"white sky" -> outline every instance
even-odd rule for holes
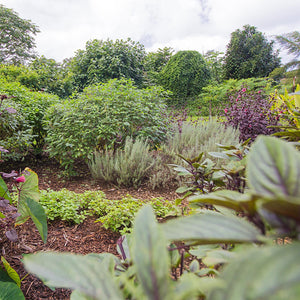
[[[84,49],[87,41],[93,39],[125,39],[129,37],[135,41],[139,41],[145,46],[147,51],[155,51],[159,48],[171,47],[177,50],[196,50],[203,54],[209,50],[225,51],[230,39],[230,34],[237,29],[242,29],[243,25],[248,24],[254,26],[269,38],[277,34],[287,33],[295,30],[300,31],[300,0],[295,0],[0,0],[0,4],[13,9],[24,19],[29,19],[39,27],[41,31],[36,37],[37,50],[38,54],[61,61],[65,58],[73,57],[77,49]]]

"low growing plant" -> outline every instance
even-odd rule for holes
[[[169,201],[158,198],[147,200],[136,199],[128,195],[119,200],[111,200],[107,199],[105,194],[101,191],[87,191],[83,193],[78,193],[65,189],[58,191],[54,191],[50,190],[41,192],[41,196],[40,203],[44,208],[49,220],[60,219],[69,222],[78,224],[83,222],[88,216],[94,216],[98,217],[97,222],[101,222],[106,229],[110,229],[123,234],[131,231],[134,217],[138,210],[146,203],[150,203],[158,217],[164,217],[173,210],[173,204]]]
[[[118,149],[115,151],[96,152],[92,155],[88,165],[94,179],[101,179],[107,182],[128,187],[133,186],[136,188],[141,185],[144,179],[149,176],[151,169],[155,163],[154,159],[149,150],[150,146],[147,142],[140,139],[133,140],[131,137],[127,137],[125,141],[124,149]]]

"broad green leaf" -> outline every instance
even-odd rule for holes
[[[76,290],[72,292],[70,298],[70,300],[94,300],[93,298],[86,296],[85,295],[81,293]]]
[[[170,262],[172,267],[178,267],[179,263],[180,263],[181,257],[178,250],[176,245],[172,243],[171,245],[170,243],[169,250]]]
[[[25,199],[29,198],[39,202],[40,196],[38,185],[38,177],[36,173],[30,169],[29,168],[25,168],[24,174],[25,178],[25,182],[20,184],[19,188],[20,188],[19,198],[18,205],[18,211],[21,215],[17,220],[17,225],[19,225],[25,223],[30,215]]]
[[[9,193],[8,188],[5,182],[1,176],[0,177],[0,197],[4,198],[5,199],[10,201],[10,204],[12,200]]]
[[[210,267],[210,266],[214,266],[218,264],[225,263],[229,262],[233,257],[234,259],[235,253],[233,252],[227,251],[222,249],[218,249],[216,250],[208,251],[206,257],[204,257],[202,261],[203,261],[204,264]]]
[[[78,292],[86,297],[90,297],[97,300],[122,299],[121,293],[120,292],[112,278],[110,272],[107,268],[107,264],[104,260],[102,261],[95,257],[91,256],[85,256],[66,253],[44,252],[40,252],[36,254],[25,255],[23,261],[26,269],[30,272],[44,279],[47,285],[58,287],[67,288],[74,290],[78,290]]]
[[[251,214],[255,213],[255,199],[251,195],[247,194],[242,194],[238,192],[229,190],[222,190],[207,194],[195,195],[189,198],[189,202],[193,204],[200,203],[205,203],[215,205],[223,206],[232,209],[236,211],[245,211]]]
[[[35,172],[28,168],[25,168],[25,170],[23,173],[25,177],[25,181],[24,183],[20,183],[20,200],[22,203],[22,200],[26,198],[30,198],[36,201],[39,201],[40,197],[40,194],[38,186],[38,176]]]
[[[247,166],[247,177],[249,186],[256,193],[265,197],[272,196],[283,196],[281,195],[296,197],[300,197],[300,153],[292,146],[288,143],[277,138],[264,136],[259,136],[249,151]]]
[[[42,205],[34,200],[30,198],[24,198],[22,202],[22,207],[21,216],[17,218],[16,222],[16,226],[24,223],[28,217],[28,215],[32,219],[38,230],[44,243],[46,243],[47,239],[47,217],[44,209]]]
[[[186,217],[171,220],[165,223],[160,225],[168,239],[172,241],[181,240],[190,241],[194,244],[205,244],[228,243],[258,242],[261,237],[259,230],[249,222],[239,217],[226,215],[223,215],[219,213],[207,211],[207,212]]]
[[[223,287],[223,282],[217,279],[213,279],[208,277],[201,278],[192,273],[184,273],[180,278],[175,287],[175,291],[174,295],[173,300],[199,299],[200,296],[204,296],[208,294],[212,289]]]
[[[135,219],[133,231],[133,254],[132,258],[137,270],[137,275],[146,296],[150,300],[168,299],[171,295],[171,284],[169,274],[170,263],[169,260],[169,255],[167,249],[167,242],[161,230],[158,225],[152,208],[150,205],[145,205],[138,213]]]
[[[2,213],[0,211],[0,218],[5,218],[6,216]]]
[[[9,277],[16,283],[19,288],[21,285],[21,281],[19,276],[17,272],[14,270],[3,256],[1,256],[1,260]]]
[[[262,208],[277,214],[278,215],[284,216],[295,220],[299,223],[300,223],[300,199],[298,198],[287,197],[283,199],[265,199],[265,198],[260,201],[259,200],[260,205]]]
[[[7,270],[4,270],[0,265],[0,282],[10,282],[15,283],[13,279],[10,278],[6,271]]]
[[[184,186],[180,187],[176,190],[176,193],[184,193],[193,189],[193,187],[189,187]]]
[[[201,259],[206,256],[207,252],[216,248],[218,246],[216,245],[198,245],[200,246],[191,247],[193,248],[189,250],[189,254],[190,253],[195,256],[199,259]]]
[[[226,266],[221,274],[220,278],[226,282],[226,286],[221,289],[217,289],[209,295],[208,300],[244,300],[248,299],[255,300],[287,300],[298,300],[300,293],[300,244],[297,242],[290,245],[261,247],[252,249],[245,252],[239,253],[239,256]]]
[[[228,159],[228,155],[224,154],[226,153],[220,152],[209,152],[208,154],[216,158],[227,159]]]
[[[122,258],[124,260],[130,260],[131,256],[130,257],[129,244],[129,240],[128,242],[129,237],[128,235],[124,235],[118,239],[117,244],[117,250],[119,254]]]
[[[25,300],[25,298],[21,290],[15,283],[9,282],[4,282],[0,281],[0,300]]]
[[[195,272],[199,270],[200,268],[200,266],[198,260],[194,259],[190,264],[189,266],[189,270],[192,272]]]

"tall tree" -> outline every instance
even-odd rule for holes
[[[34,57],[34,52],[35,44],[34,35],[40,32],[38,27],[29,20],[22,19],[14,10],[7,8],[0,4],[0,63],[17,64],[23,64]]]
[[[144,61],[144,65],[146,76],[146,80],[148,85],[154,85],[158,84],[159,78],[159,73],[162,69],[165,66],[172,56],[174,51],[175,50],[170,47],[164,47],[163,49],[159,48],[156,52],[151,52],[147,53],[147,54]]]
[[[143,63],[145,55],[145,51],[143,45],[130,39],[113,41],[109,39],[105,41],[96,39],[86,42],[86,50],[78,50],[75,56],[71,62],[71,71],[73,71],[75,83],[79,90],[83,90],[83,88],[89,85],[107,81],[110,79],[116,79],[125,78],[132,79],[137,85],[141,85],[143,82]]]
[[[224,62],[224,73],[225,79],[242,79],[254,77],[265,77],[277,67],[280,65],[280,59],[278,56],[278,52],[273,52],[273,41],[268,41],[266,37],[253,26],[245,25],[242,30],[238,29],[231,34],[231,39],[226,50]]]
[[[210,78],[210,72],[206,63],[203,57],[199,52],[195,51],[180,51],[173,55],[170,59],[166,65],[160,73],[160,82],[162,86],[171,91],[179,103],[184,103],[187,98],[195,96],[199,94],[201,90],[208,82]]]
[[[294,56],[294,60],[293,60],[284,66],[287,68],[294,67],[300,67],[300,32],[299,31],[295,31],[281,35],[277,35],[276,38],[277,42],[281,45],[281,47],[287,50],[288,54]]]
[[[223,67],[224,53],[222,52],[212,50],[208,50],[204,55],[204,59],[205,59],[210,70],[212,84],[218,84],[222,82],[223,71]]]
[[[39,81],[39,89],[45,91],[49,93],[58,95],[59,97],[64,98],[72,94],[73,90],[73,78],[66,61],[62,64],[57,62],[53,59],[48,59],[44,56],[40,56],[35,58],[29,65],[30,69],[35,71],[38,75]]]

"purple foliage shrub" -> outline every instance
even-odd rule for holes
[[[244,141],[250,138],[253,142],[257,136],[261,134],[266,135],[274,134],[278,129],[269,126],[275,126],[279,125],[279,117],[277,113],[271,110],[272,104],[272,100],[261,91],[253,92],[254,91],[248,92],[246,88],[244,87],[236,93],[229,96],[229,105],[224,110],[225,124],[230,125],[235,128],[239,128],[240,132],[240,141]]]

